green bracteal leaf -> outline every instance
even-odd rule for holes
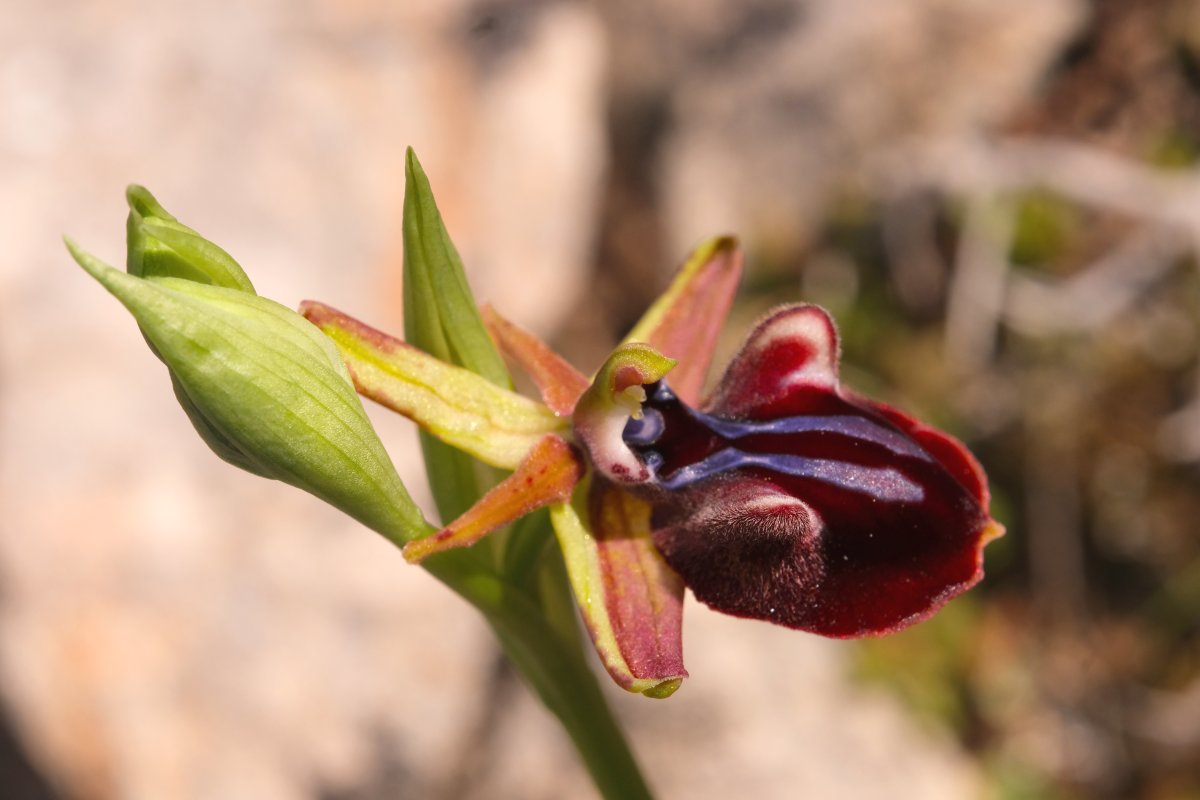
[[[446,229],[427,178],[411,147],[407,153],[403,225],[404,255],[403,302],[406,342],[444,361],[464,367],[503,388],[512,387],[506,367],[487,334],[465,276],[461,260]],[[472,458],[422,431],[421,440],[431,490],[443,522],[449,522],[467,511],[494,481],[495,476],[483,474]]]

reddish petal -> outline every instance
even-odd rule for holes
[[[430,536],[409,542],[403,549],[403,556],[411,563],[417,563],[430,556],[450,549],[469,546],[493,531],[539,508],[567,501],[584,473],[580,456],[561,438],[555,435],[547,435],[537,442],[526,458],[510,476],[494,487],[464,514],[442,530]]]
[[[480,308],[485,325],[500,350],[530,375],[547,405],[558,415],[565,416],[570,414],[583,392],[588,388],[589,380],[536,336],[502,317],[489,304]]]
[[[710,363],[713,350],[732,303],[742,271],[743,256],[735,239],[722,237],[704,243],[693,252],[678,272],[670,287],[649,310],[625,340],[646,342],[679,363],[672,376],[672,385],[679,396],[689,403],[697,403]]]
[[[668,567],[650,540],[650,508],[645,502],[597,478],[592,487],[581,486],[572,502],[551,506],[550,515],[563,555],[571,587],[598,655],[614,681],[628,691],[664,698],[674,692],[687,674],[683,666],[681,636],[683,585],[680,577]]]
[[[683,664],[681,635],[683,582],[656,550],[649,536],[651,509],[644,501],[605,481],[598,479],[593,482],[589,498],[590,521],[597,543],[607,609],[620,651],[632,674],[638,678],[679,678],[687,675]]]

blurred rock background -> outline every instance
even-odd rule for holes
[[[968,441],[988,468],[1007,537],[989,546],[987,581],[927,624],[882,641],[837,643],[688,609],[686,640],[692,678],[670,702],[612,696],[662,797],[1200,798],[1200,275],[1200,7],[1190,0],[652,0],[484,0],[184,2],[9,0],[0,40],[0,798],[214,798],[552,798],[592,796],[560,731],[506,668],[474,614],[363,529],[291,489],[234,473],[196,440],[129,318],[70,264],[58,238],[65,232],[114,264],[123,259],[124,184],[145,182],[169,209],[236,255],[263,293],[290,305],[314,296],[384,327],[398,327],[403,147],[419,151],[480,297],[552,339],[585,368],[596,364],[697,238],[726,230],[743,236],[750,268],[725,349],[770,305],[800,297],[829,305],[843,327],[846,382],[934,421]],[[374,415],[408,485],[425,492],[410,426]]]

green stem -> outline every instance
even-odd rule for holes
[[[571,738],[601,796],[607,800],[650,800],[652,796],[621,730],[586,663],[575,653],[543,647],[534,653],[528,651],[525,643],[512,639],[500,625],[492,621],[498,637],[516,666],[545,704],[558,718]]]
[[[548,623],[542,610],[529,596],[488,571],[455,553],[429,559],[426,565],[429,570],[484,613],[509,657],[530,686],[566,729],[602,797],[606,800],[651,800],[652,794],[577,642],[566,642]]]

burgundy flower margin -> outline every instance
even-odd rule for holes
[[[450,548],[467,546],[524,515],[547,505],[573,590],[597,652],[614,681],[628,690],[661,697],[671,694],[684,678],[681,632],[684,587],[717,611],[838,638],[886,634],[925,619],[982,578],[982,547],[1004,531],[990,516],[986,475],[962,443],[889,406],[857,395],[838,384],[838,333],[827,312],[814,305],[790,305],[775,310],[756,326],[709,397],[699,400],[714,346],[741,276],[742,256],[734,240],[722,238],[705,243],[687,260],[666,292],[590,380],[530,334],[485,307],[483,317],[499,350],[531,375],[543,403],[507,391],[318,302],[305,302],[300,311],[338,345],[358,392],[406,416],[448,443],[512,474],[458,519],[431,536],[410,542],[403,553],[414,564]]]

